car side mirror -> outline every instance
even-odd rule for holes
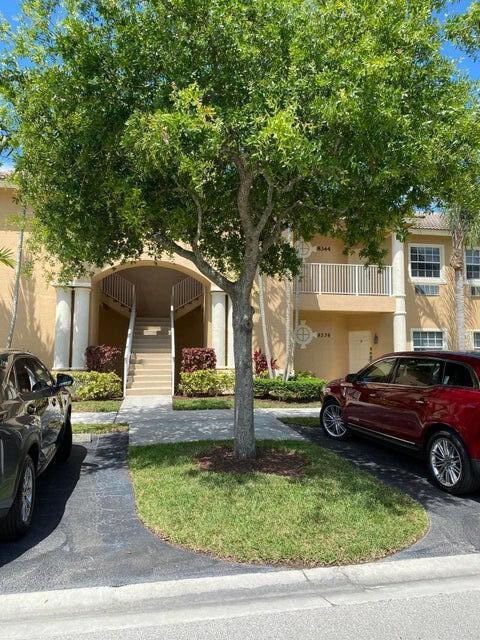
[[[56,384],[57,388],[64,388],[70,386],[74,383],[74,379],[70,375],[62,373],[58,373],[56,379]]]
[[[357,379],[357,374],[351,373],[347,375],[346,374],[345,381],[348,383],[354,383]]]

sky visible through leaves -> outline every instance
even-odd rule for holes
[[[455,60],[460,70],[467,73],[473,80],[480,81],[480,59],[474,60],[458,50],[452,44],[446,44],[444,49],[445,55]],[[20,12],[22,0],[0,0],[0,13],[5,18],[13,25],[15,25],[16,17]],[[465,12],[471,3],[471,0],[452,0],[442,15],[443,18],[446,15],[452,16],[456,14]]]

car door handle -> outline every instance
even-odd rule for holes
[[[418,399],[414,401],[416,402],[414,403],[421,404],[425,404],[426,401],[423,399]]]
[[[377,398],[379,394],[372,392],[368,394],[369,398]]]

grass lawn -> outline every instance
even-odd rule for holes
[[[129,448],[129,462],[139,515],[147,527],[171,542],[198,551],[209,552],[216,556],[242,562],[308,566],[354,563],[379,558],[411,544],[424,534],[428,525],[428,518],[422,506],[410,497],[383,484],[335,454],[311,443],[292,441],[260,443],[281,451],[295,451],[308,461],[304,476],[297,478],[254,472],[241,475],[200,470],[195,456],[212,449],[215,443],[203,442],[164,444]]]
[[[206,397],[188,397],[178,396],[172,398],[172,405],[174,410],[190,410],[213,409],[228,409],[233,408],[234,400],[232,396]],[[320,408],[321,402],[301,403],[288,403],[279,401],[264,399],[255,399],[254,404],[255,408],[295,408],[316,407]]]
[[[118,411],[123,400],[119,399],[117,400],[100,400],[80,401],[76,401],[72,402],[72,412],[111,412]]]
[[[319,416],[298,417],[296,416],[289,417],[288,415],[284,417],[278,417],[278,421],[279,420],[285,424],[295,426],[318,427],[320,428],[320,423]]]
[[[102,423],[94,424],[72,423],[72,432],[75,434],[81,433],[100,434],[118,432],[124,432],[128,431],[128,425],[121,423]]]

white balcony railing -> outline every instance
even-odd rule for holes
[[[386,266],[381,269],[376,266],[367,266],[359,264],[340,264],[304,263],[299,280],[299,293],[322,294],[332,294],[366,296],[370,295],[379,296],[392,296],[392,266]]]
[[[130,281],[116,273],[112,273],[104,278],[101,282],[101,287],[103,293],[119,303],[131,309],[132,309],[135,301],[135,285]]]
[[[179,309],[193,301],[203,294],[203,286],[201,282],[192,277],[188,277],[172,286],[172,303],[175,310]]]

